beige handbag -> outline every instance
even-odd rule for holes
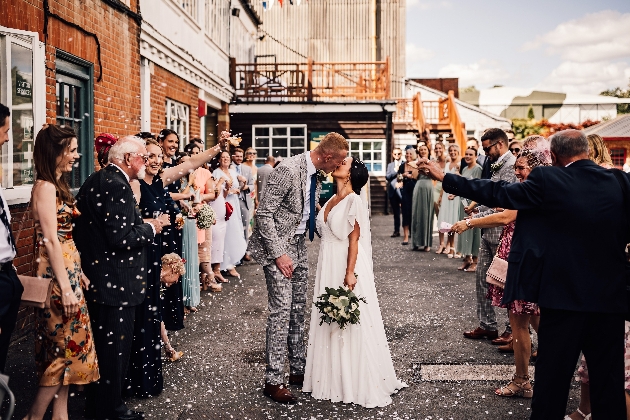
[[[53,285],[52,278],[46,278],[23,275],[17,275],[24,288],[21,300],[21,304],[25,306],[30,306],[38,308],[50,308],[50,299]],[[15,240],[16,248],[22,231],[23,225],[30,208],[30,202],[20,222],[20,226]]]
[[[504,288],[506,280],[508,266],[508,262],[502,259],[495,255],[488,269],[486,278],[486,282],[502,288]]]

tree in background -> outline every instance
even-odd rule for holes
[[[620,98],[630,98],[630,82],[628,85],[628,89],[623,90],[619,87],[613,89],[609,89],[602,92],[601,91],[601,95]],[[617,104],[617,114],[625,114],[630,113],[630,104]]]

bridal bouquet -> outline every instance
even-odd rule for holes
[[[348,324],[358,324],[360,315],[359,306],[360,301],[367,304],[365,298],[358,297],[349,289],[341,286],[337,289],[326,287],[326,292],[318,297],[318,300],[314,303],[321,313],[320,321],[320,325],[325,322],[330,325],[331,323],[336,322],[342,330]]]
[[[215,222],[215,218],[216,216],[214,210],[208,204],[204,204],[199,207],[196,215],[197,223],[197,227],[202,230],[210,228]]]

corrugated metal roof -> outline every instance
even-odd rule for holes
[[[585,135],[593,134],[597,134],[603,137],[630,137],[630,114],[623,114],[611,120],[599,123],[584,130]]]

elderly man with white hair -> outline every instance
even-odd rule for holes
[[[87,387],[86,418],[132,420],[143,418],[142,414],[129,409],[121,398],[123,382],[130,356],[135,316],[135,306],[141,304],[145,297],[146,278],[145,261],[145,248],[169,221],[167,216],[157,219],[143,220],[137,207],[129,181],[144,177],[147,152],[144,141],[136,137],[128,136],[119,140],[109,151],[109,165],[91,175],[82,186],[77,197],[77,208],[81,215],[75,219],[74,238],[81,255],[82,270],[92,282],[85,294],[91,318],[97,355],[100,366],[100,381]]]

